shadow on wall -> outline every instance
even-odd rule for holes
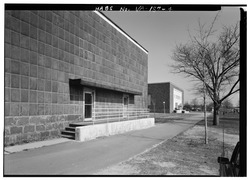
[[[83,101],[83,87],[80,85],[69,85],[70,95],[70,101]]]
[[[116,91],[104,89],[99,88],[95,88],[95,102],[106,103],[122,104],[123,102],[124,93]],[[75,101],[75,102],[84,100],[84,88],[82,85],[74,84],[70,82],[69,84],[70,100],[71,101]],[[135,103],[135,99],[134,95],[128,94],[128,97],[127,95],[129,101],[128,102],[129,104],[134,105]]]
[[[95,94],[96,93],[95,101],[97,102],[104,103],[121,104],[123,103],[123,93],[121,92],[111,90],[96,88]],[[133,104],[135,103],[134,99],[134,95],[130,95],[128,96],[129,98],[129,104]]]

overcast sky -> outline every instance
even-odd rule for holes
[[[174,62],[171,58],[173,50],[176,44],[185,43],[189,40],[188,28],[192,34],[195,33],[198,28],[198,21],[205,23],[211,23],[218,11],[197,11],[199,12],[191,11],[171,11],[157,12],[139,11],[141,12],[131,11],[124,12],[118,11],[107,11],[103,13],[146,49],[148,50],[148,83],[163,82],[171,82],[184,90],[185,94],[185,102],[189,102],[196,97],[193,90],[192,91],[193,85],[190,79],[186,79],[182,74],[172,74],[169,65]],[[240,15],[239,8],[235,7],[236,8],[222,8],[217,21],[215,25],[215,29],[220,32],[222,26],[227,25],[235,25],[240,19]],[[237,94],[232,99],[234,105],[239,102]]]

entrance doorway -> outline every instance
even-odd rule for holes
[[[84,95],[85,101],[84,110],[84,114],[85,120],[92,120],[92,116],[93,100],[93,93],[91,92],[85,92]]]
[[[124,95],[123,98],[123,116],[124,118],[128,116],[128,110],[129,100],[129,96],[128,95]]]

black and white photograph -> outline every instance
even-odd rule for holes
[[[207,4],[85,4],[44,4],[20,4],[8,3],[4,4],[4,79],[4,86],[3,137],[3,177],[105,177],[109,176],[128,177],[148,176],[153,177],[183,177],[192,176],[206,177],[247,176],[247,117],[246,113],[247,53],[247,4]]]

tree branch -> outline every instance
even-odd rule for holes
[[[233,91],[236,86],[239,82],[239,77],[238,79],[232,87],[227,95],[226,95],[219,101],[221,102],[228,97],[233,94],[237,92],[238,91],[240,90],[238,89],[234,91]]]

